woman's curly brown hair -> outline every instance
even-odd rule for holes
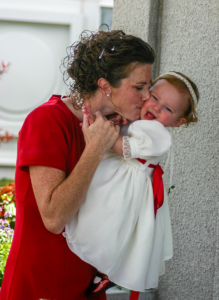
[[[186,120],[186,124],[184,124],[188,126],[191,123],[196,123],[198,120],[198,114],[195,107],[194,106],[193,100],[188,88],[184,82],[178,78],[173,75],[167,74],[163,74],[158,77],[152,82],[151,86],[152,86],[158,81],[162,79],[163,79],[167,80],[170,84],[174,86],[182,93],[186,93],[188,102],[188,105],[186,111],[185,111],[183,116]],[[174,71],[170,71],[180,75],[186,79],[191,85],[194,91],[197,98],[198,103],[199,101],[199,93],[198,89],[196,85],[190,78],[183,74],[179,72]]]
[[[148,64],[153,64],[155,57],[153,49],[145,42],[141,39],[132,35],[127,35],[121,30],[114,30],[110,31],[109,28],[107,31],[101,30],[97,32],[83,31],[80,37],[80,41],[73,43],[73,45],[67,48],[67,56],[62,61],[61,67],[64,67],[65,71],[63,72],[64,82],[68,85],[71,97],[74,93],[78,93],[82,97],[90,97],[96,90],[98,86],[97,83],[99,78],[104,78],[114,87],[119,87],[122,79],[129,77],[130,70],[129,66],[132,62],[136,62]],[[74,107],[78,108],[74,100],[73,102]]]

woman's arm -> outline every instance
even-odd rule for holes
[[[93,125],[89,126],[86,116],[84,118],[83,129],[86,145],[85,149],[80,159],[70,175],[66,178],[64,172],[55,168],[40,166],[30,166],[30,175],[34,193],[43,222],[46,228],[50,231],[57,234],[62,232],[65,226],[78,210],[83,202],[92,178],[95,171],[106,150],[111,148],[118,136],[119,132],[119,126],[113,127],[108,120],[99,113],[96,113],[96,119]]]

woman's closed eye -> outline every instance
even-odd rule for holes
[[[155,101],[159,101],[158,100],[153,94],[152,96]]]

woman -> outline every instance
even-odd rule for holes
[[[149,86],[151,79],[152,65],[154,61],[154,53],[150,46],[137,37],[126,35],[123,31],[116,30],[109,32],[100,31],[95,34],[82,35],[80,41],[70,47],[70,53],[63,63],[67,68],[67,76],[74,80],[70,84],[71,96],[64,98],[53,95],[49,101],[39,107],[29,114],[19,134],[16,179],[17,218],[14,238],[7,264],[0,299],[4,300],[37,299],[86,299],[85,290],[96,273],[95,269],[81,260],[69,250],[62,233],[65,226],[78,210],[85,198],[90,182],[97,167],[104,154],[115,142],[119,133],[119,127],[115,126],[103,116],[117,112],[131,121],[139,119],[141,107],[149,97]],[[86,118],[81,131],[80,123],[82,119],[82,103],[89,103],[93,112],[96,116],[96,121],[89,127]],[[105,299],[105,295],[100,295],[95,299]]]

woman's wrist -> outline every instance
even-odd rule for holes
[[[83,158],[83,156],[88,158],[89,157],[95,162],[98,164],[102,159],[106,151],[105,147],[102,147],[102,145],[93,145],[90,143],[87,145],[86,145],[82,155]]]

